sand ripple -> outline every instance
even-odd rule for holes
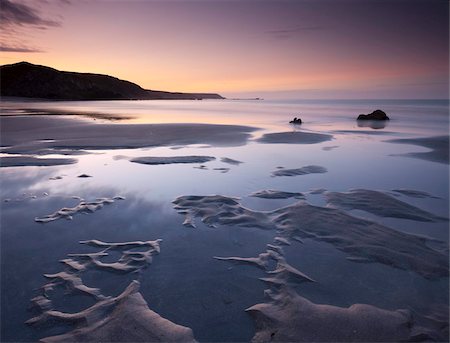
[[[272,212],[272,219],[284,237],[289,238],[296,236],[303,238],[308,238],[329,243],[352,257],[356,257],[358,262],[377,262],[401,269],[414,271],[426,278],[434,278],[445,277],[449,275],[448,257],[446,253],[434,250],[427,245],[435,240],[397,231],[386,226],[367,220],[354,217],[340,210],[310,205],[303,200],[293,205]]]
[[[328,305],[318,305],[297,294],[293,289],[283,288],[278,291],[266,291],[266,295],[270,298],[270,302],[255,305],[246,310],[254,319],[256,327],[256,333],[251,342],[267,342],[271,341],[280,342],[391,342],[405,341],[410,339],[413,322],[409,313],[403,310],[391,311],[381,309],[370,305],[360,304],[354,304],[348,308],[344,308]]]
[[[205,163],[210,161],[215,160],[215,157],[207,156],[173,156],[171,157],[139,157],[130,159],[130,161],[136,163],[152,165],[171,164],[199,163]]]
[[[286,242],[299,238],[303,239],[307,238],[329,243],[348,254],[351,260],[357,262],[376,262],[401,269],[414,271],[426,278],[432,279],[449,276],[449,266],[447,253],[432,249],[428,244],[436,242],[435,240],[398,231],[372,221],[355,217],[339,209],[315,206],[311,205],[305,201],[300,201],[292,205],[268,212],[256,211],[244,207],[239,203],[239,199],[217,195],[215,196],[180,196],[174,202],[174,208],[181,214],[186,216],[185,225],[195,226],[195,217],[199,217],[207,226],[230,225],[268,229],[276,229],[279,233],[279,237]],[[397,214],[403,218],[409,217],[411,209],[396,199],[392,198],[395,202]],[[367,194],[377,196],[379,192],[368,191]],[[370,201],[367,206],[370,210]]]
[[[80,213],[91,213],[96,211],[102,208],[106,205],[113,203],[117,200],[124,200],[124,197],[116,196],[112,198],[100,198],[95,201],[87,202],[83,200],[75,207],[67,208],[63,208],[51,214],[47,215],[43,217],[36,217],[34,221],[41,223],[46,223],[60,219],[64,218],[65,219],[72,220],[74,215]]]
[[[74,326],[74,330],[61,335],[43,338],[41,342],[109,342],[113,341],[126,342],[195,342],[191,329],[178,325],[163,318],[149,309],[147,303],[139,292],[139,282],[135,280],[117,297],[104,296],[99,288],[92,288],[83,284],[82,273],[88,269],[124,273],[139,273],[152,262],[152,256],[159,253],[161,240],[149,241],[140,241],[117,243],[108,243],[97,240],[79,242],[102,250],[93,253],[75,254],[69,254],[69,258],[61,261],[65,267],[65,271],[54,274],[44,274],[50,281],[41,288],[41,294],[31,299],[32,307],[39,314],[25,322],[29,325],[58,325],[58,323],[68,323]],[[93,297],[97,301],[94,305],[76,313],[66,313],[55,310],[51,300],[51,291],[57,287],[65,288],[67,294],[78,293],[85,294]],[[121,252],[121,256],[115,263],[105,263],[101,261],[112,250]],[[132,251],[138,247],[140,251]]]
[[[234,198],[218,195],[210,196],[181,196],[173,201],[175,209],[180,213],[185,215],[186,219],[183,224],[188,226],[195,227],[195,217],[200,217],[203,223],[210,227],[215,227],[218,225],[236,225],[244,227],[255,227],[263,229],[274,229],[274,226],[265,213],[250,210],[240,205],[238,198]]]
[[[372,190],[360,189],[354,189],[347,192],[326,192],[327,203],[332,206],[349,210],[353,209],[357,209],[366,211],[382,217],[392,217],[419,221],[430,222],[444,221],[448,219],[433,214],[399,200],[382,192]],[[415,196],[424,196],[424,194],[410,191],[406,191],[406,194],[412,194]],[[400,193],[405,193],[405,191],[400,191]]]
[[[269,199],[286,199],[290,198],[303,199],[304,197],[305,196],[301,193],[297,192],[289,192],[273,190],[261,190],[250,194],[251,197],[255,197]]]
[[[279,169],[277,170],[272,172],[272,176],[294,176],[311,174],[322,173],[326,173],[327,169],[321,166],[312,165],[308,165],[300,168],[292,169]]]
[[[53,166],[73,164],[77,162],[77,160],[72,158],[39,158],[31,156],[7,156],[3,157],[0,157],[0,167],[11,167],[34,166]]]
[[[287,132],[271,133],[265,134],[256,141],[262,143],[283,144],[314,144],[324,142],[332,139],[334,137],[331,135],[309,132],[297,131],[295,132]]]
[[[105,299],[80,312],[72,314],[51,310],[46,312],[46,320],[63,322],[75,325],[76,329],[65,334],[43,338],[42,342],[50,343],[63,342],[195,342],[191,329],[176,324],[162,317],[155,312],[149,309],[147,303],[139,292],[140,283],[135,280],[117,297]]]
[[[194,144],[207,144],[217,146],[234,146],[245,145],[253,132],[257,128],[235,125],[193,124],[188,123],[182,124],[110,124],[90,123],[83,121],[45,116],[15,116],[1,118],[2,124],[0,128],[3,147],[0,151],[6,153],[17,151],[23,154],[35,154],[42,150],[53,149],[67,151],[89,149],[105,149],[136,148],[160,146],[184,146]]]
[[[388,342],[407,341],[419,333],[428,338],[433,336],[426,334],[427,330],[422,328],[415,328],[412,315],[406,310],[391,311],[364,304],[355,304],[347,308],[328,305],[318,305],[299,295],[294,289],[295,283],[314,282],[314,280],[287,263],[281,246],[276,244],[267,244],[267,250],[256,257],[243,258],[239,257],[215,257],[216,259],[237,264],[250,264],[265,270],[267,277],[260,278],[270,286],[265,292],[268,301],[252,306],[246,310],[254,320],[257,330],[251,342],[372,342],[377,341]],[[269,260],[276,260],[276,266],[274,270],[270,270]],[[279,242],[279,237],[274,238],[275,243]]]
[[[424,147],[431,150],[427,152],[414,152],[396,155],[397,156],[403,156],[417,158],[421,159],[440,163],[449,164],[449,136],[439,136],[435,137],[412,138],[402,139],[396,139],[388,140],[385,142],[404,144],[409,144]]]
[[[418,198],[428,198],[439,199],[439,197],[434,196],[426,192],[422,191],[406,189],[393,189],[392,192],[398,193],[409,197]]]
[[[238,165],[244,162],[233,159],[225,157],[224,157],[220,159],[222,161],[220,162],[227,163],[233,165]]]

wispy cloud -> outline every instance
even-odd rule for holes
[[[0,32],[0,52],[21,53],[39,53],[45,51],[29,42],[35,35],[47,29],[61,26],[61,22],[60,18],[56,19],[50,18],[48,12],[44,16],[39,9],[48,4],[39,0],[34,0],[34,2],[30,2],[14,0],[1,0],[0,17],[0,21],[2,25],[2,29]]]
[[[2,0],[1,3],[0,19],[3,25],[21,25],[19,26],[29,25],[43,27],[50,27],[59,26],[62,24],[58,21],[47,19],[41,16],[37,10],[23,3],[16,2],[9,0]]]
[[[314,26],[300,26],[289,28],[265,31],[264,33],[274,38],[279,39],[286,39],[291,38],[300,34],[317,31],[325,30],[326,28],[322,26],[316,26],[318,25]]]
[[[22,46],[12,46],[4,45],[0,43],[0,51],[3,52],[12,52],[31,53],[36,53],[45,52],[42,50],[30,47]]]

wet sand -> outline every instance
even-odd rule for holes
[[[95,240],[79,242],[100,249],[100,251],[93,253],[69,254],[69,258],[61,261],[67,269],[63,272],[43,275],[51,281],[41,287],[42,294],[37,296],[31,300],[33,307],[37,309],[39,314],[25,322],[30,326],[39,326],[49,322],[69,323],[76,328],[65,334],[43,338],[41,342],[150,342],[195,342],[191,329],[173,323],[149,309],[147,303],[139,292],[140,282],[132,281],[126,289],[119,295],[113,298],[104,296],[99,288],[91,288],[83,284],[82,276],[88,269],[94,269],[122,273],[136,273],[147,267],[152,261],[152,255],[160,253],[160,240],[143,242],[139,241],[134,242],[108,243]],[[51,292],[55,287],[66,287],[67,295],[81,293],[93,297],[96,301],[95,305],[76,313],[66,313],[54,310],[51,299]],[[100,260],[115,250],[121,252],[121,256],[115,263],[105,263]],[[137,248],[146,250],[133,251]]]
[[[77,160],[72,158],[39,158],[31,156],[4,156],[0,158],[0,167],[12,167],[35,166],[55,166],[62,165],[73,164],[77,162]]]
[[[261,143],[282,144],[315,144],[331,140],[334,137],[331,135],[318,133],[298,131],[296,132],[287,132],[273,133],[265,134],[260,138],[257,141]]]
[[[352,153],[358,152],[360,139],[355,134],[371,136],[360,149],[385,144],[377,141],[376,135],[395,135],[396,131],[342,130],[318,132],[307,131],[263,133],[257,140],[251,136],[258,129],[252,126],[207,124],[108,124],[63,117],[35,116],[1,117],[2,149],[1,164],[6,175],[16,172],[29,176],[32,193],[17,193],[4,199],[9,214],[29,218],[5,238],[21,243],[20,250],[35,255],[34,266],[43,269],[44,284],[36,289],[35,279],[27,294],[34,291],[27,323],[43,342],[130,341],[183,342],[228,340],[210,333],[235,326],[237,332],[221,334],[242,340],[244,330],[256,342],[279,341],[328,341],[351,342],[445,340],[448,335],[448,306],[439,302],[446,295],[436,294],[436,303],[429,302],[429,311],[416,311],[415,283],[435,289],[433,285],[449,283],[448,242],[433,237],[449,222],[441,207],[444,200],[425,187],[416,189],[399,178],[383,187],[370,187],[353,175],[354,188],[342,186],[348,181],[340,170],[345,150],[356,146]],[[381,273],[371,276],[372,266],[410,282],[404,292],[410,297],[406,306],[400,306],[383,291]],[[414,144],[434,149],[426,155],[426,161],[448,162],[448,137],[430,139],[399,139],[388,143]],[[321,257],[329,266],[329,276],[316,271],[316,261],[305,263],[305,259],[293,257],[313,242],[322,246]],[[41,265],[42,246],[55,246],[74,238],[81,243],[78,250],[59,251],[53,265],[47,260]],[[383,299],[360,300],[354,295],[336,291],[340,282],[353,290],[373,281],[374,290],[369,291]],[[359,270],[348,280],[343,280],[334,268],[336,254],[340,254],[350,270]],[[47,238],[35,247],[20,236],[29,226]],[[65,192],[66,184],[80,191],[75,204],[52,195]],[[105,290],[105,274],[121,279],[119,292],[112,294]],[[106,192],[102,190],[109,173],[118,174],[114,186],[117,192]],[[430,235],[419,235],[404,228],[424,224],[423,231],[430,228]],[[157,265],[165,257],[166,242],[170,242],[173,258],[161,267]],[[374,170],[373,179],[377,180],[376,165],[380,157],[361,161]],[[186,264],[191,252],[210,267],[202,269],[203,264]],[[151,210],[144,198],[158,199],[161,208]],[[334,133],[352,137],[329,146]],[[220,274],[228,288],[207,277]],[[48,199],[50,206],[35,206],[30,202]],[[188,300],[180,300],[185,291],[198,296]],[[251,292],[253,301],[245,305],[244,292]],[[247,316],[254,326],[239,317],[235,313]],[[127,149],[112,157],[112,149]],[[253,149],[246,156],[238,147]],[[252,159],[258,146],[264,152]],[[328,281],[334,274],[336,289]],[[71,158],[56,158],[49,155],[67,155]],[[126,188],[134,182],[139,185],[136,189]],[[127,213],[134,205],[140,212]],[[157,232],[148,223],[160,225]],[[153,284],[163,285],[153,293]],[[73,306],[81,297],[83,306]],[[360,271],[367,266],[369,276]],[[6,286],[16,282],[11,276]],[[102,168],[90,169],[96,162]],[[168,200],[162,195],[166,193],[173,197]],[[241,179],[238,188],[232,183]],[[122,239],[107,239],[123,235]],[[32,175],[40,175],[38,182]],[[249,238],[241,241],[241,234]],[[174,156],[169,149],[178,151]]]
[[[78,150],[89,149],[93,150],[104,149],[137,148],[148,147],[197,144],[206,144],[218,146],[237,146],[245,144],[250,137],[250,133],[256,130],[252,127],[232,125],[196,124],[143,124],[139,125],[121,124],[109,124],[93,123],[76,119],[70,119],[58,117],[40,116],[29,116],[5,117],[0,117],[1,123],[2,147],[1,152],[5,153],[38,154],[49,149],[55,149],[54,154],[59,149],[65,150],[72,149]]]
[[[205,163],[210,161],[215,160],[215,157],[207,156],[182,156],[162,157],[142,156],[144,157],[131,158],[130,161],[131,162],[142,164],[153,165],[178,164],[195,163]]]
[[[280,168],[277,170],[272,172],[272,176],[296,176],[300,175],[317,174],[325,173],[328,171],[325,167],[313,165],[308,165],[310,166],[306,166],[298,168],[290,169]]]
[[[413,152],[400,155],[398,156],[403,156],[417,158],[435,162],[449,164],[449,136],[438,136],[436,137],[431,137],[404,139],[396,139],[388,140],[387,142],[393,143],[414,145],[424,147],[431,150],[428,152]]]

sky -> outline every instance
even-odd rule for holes
[[[437,99],[449,97],[449,2],[445,0],[229,0],[181,1],[87,0],[0,0],[0,65],[22,61],[49,66],[61,70],[107,74],[134,82],[147,89],[190,92],[216,92],[227,97],[362,99],[389,98]]]

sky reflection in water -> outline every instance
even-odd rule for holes
[[[2,336],[4,341],[28,341],[59,332],[53,328],[32,329],[22,324],[32,316],[26,311],[34,290],[44,284],[42,274],[56,272],[62,268],[57,262],[69,253],[89,251],[87,247],[77,244],[79,240],[96,239],[112,242],[163,239],[160,253],[143,275],[141,291],[152,310],[177,323],[191,327],[196,338],[202,341],[248,341],[254,333],[252,323],[244,309],[262,301],[265,285],[257,279],[264,274],[256,268],[234,265],[215,260],[212,256],[257,256],[274,237],[276,232],[225,226],[214,230],[201,225],[195,230],[181,226],[183,218],[173,210],[171,201],[181,195],[203,195],[216,194],[241,197],[244,205],[256,210],[270,210],[294,203],[296,199],[272,200],[247,197],[253,192],[267,188],[301,193],[316,188],[338,191],[360,188],[388,191],[401,188],[425,191],[442,199],[419,199],[401,196],[401,200],[441,216],[448,216],[448,165],[393,155],[428,150],[418,146],[387,143],[387,139],[448,134],[448,107],[441,103],[322,103],[311,103],[251,102],[154,102],[144,102],[51,103],[50,107],[69,111],[126,114],[137,117],[130,122],[204,122],[243,124],[262,127],[264,131],[254,133],[255,138],[266,132],[290,131],[294,128],[286,123],[300,110],[304,123],[302,129],[332,133],[337,130],[347,131],[334,134],[334,140],[317,144],[261,144],[253,141],[238,147],[206,147],[202,144],[174,149],[168,147],[98,151],[80,157],[77,164],[58,167],[1,168],[2,284]],[[428,281],[413,273],[395,269],[379,264],[358,264],[347,261],[344,254],[323,242],[307,241],[302,245],[295,243],[285,249],[287,260],[294,266],[321,282],[296,286],[300,294],[315,302],[346,306],[359,302],[391,309],[410,307],[419,310],[435,303],[448,304],[448,277],[437,281]],[[65,206],[75,206],[79,201],[69,197],[79,196],[87,200],[123,195],[127,200],[113,203],[94,213],[75,215],[72,221],[60,220],[44,225],[33,222],[35,217],[49,214]],[[429,236],[448,242],[448,222],[424,223],[401,219],[382,218],[355,210],[355,214],[402,231]],[[200,164],[154,165],[137,164],[115,156],[179,156],[201,155],[217,157],[215,161],[204,163],[207,169],[196,169]],[[358,114],[373,111],[378,104],[393,118],[384,129],[360,128],[353,119]],[[131,278],[91,272],[86,279],[87,284],[108,289],[108,294],[117,295]],[[289,177],[272,177],[270,173],[279,167],[298,168],[307,165],[318,165],[327,168],[328,173]],[[90,304],[89,298],[71,302],[61,297],[59,304],[68,310]],[[325,205],[320,195],[308,195],[307,200],[314,204]],[[223,156],[243,162],[239,166],[219,161]],[[31,108],[49,108],[49,103],[26,103]],[[226,174],[213,168],[231,168]],[[89,174],[91,178],[77,178],[81,174]],[[349,129],[370,132],[350,133]],[[63,176],[58,180],[50,180],[56,176]]]

